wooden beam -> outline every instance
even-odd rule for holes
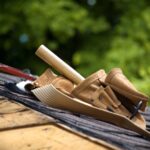
[[[34,127],[24,128],[12,130],[4,131],[0,133],[0,149],[3,150],[50,150],[77,150],[75,149],[84,150],[92,150],[90,149],[99,150],[110,150],[110,149],[104,146],[97,143],[91,142],[91,141],[81,137],[77,135],[57,127],[58,126],[52,125],[42,125],[44,126],[40,126]]]

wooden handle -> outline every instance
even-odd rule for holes
[[[37,50],[35,54],[39,57],[44,61],[50,65],[60,73],[75,83],[78,84],[85,79],[84,78],[83,76],[82,76],[76,71],[66,63],[62,60],[46,47],[43,45],[41,45]]]

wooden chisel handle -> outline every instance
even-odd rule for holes
[[[66,77],[75,83],[78,84],[85,79],[84,78],[83,76],[82,76],[70,66],[62,60],[46,47],[43,45],[41,45],[37,50],[35,54],[48,64],[52,66],[53,68]]]

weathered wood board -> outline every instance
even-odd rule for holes
[[[41,114],[41,113],[36,112],[25,107],[19,104],[17,104],[1,98],[0,103],[0,150],[54,150],[70,150],[70,149],[74,150],[78,149],[85,150],[92,150],[90,149],[99,150],[109,150],[114,149],[116,148],[112,148],[108,145],[102,142],[102,144],[95,142],[92,141],[77,134],[63,128],[57,125],[56,124],[54,119]]]

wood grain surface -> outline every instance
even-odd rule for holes
[[[93,149],[96,150],[110,150],[109,146],[104,146],[103,144],[97,143],[83,137],[61,127],[57,125],[55,119],[48,117],[37,112],[27,108],[22,105],[12,102],[8,101],[8,100],[1,97],[0,100],[0,150],[54,150],[71,150],[69,149],[76,150],[74,149],[89,150]]]

